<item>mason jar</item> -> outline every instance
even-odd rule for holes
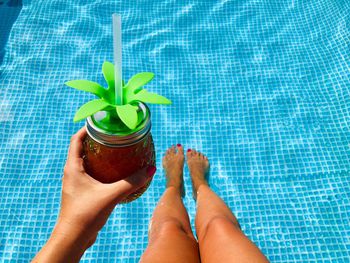
[[[102,128],[101,122],[106,116],[106,112],[99,112],[87,118],[86,123],[87,135],[83,142],[83,154],[84,166],[87,173],[95,179],[103,183],[112,183],[123,179],[143,168],[151,165],[155,166],[155,156],[154,145],[151,133],[151,126],[150,111],[146,104],[139,103],[139,113],[142,117],[142,121],[134,130],[130,131],[110,128],[106,129]],[[138,198],[146,191],[150,184],[152,179],[149,179],[145,185],[125,198],[121,203],[128,203]]]

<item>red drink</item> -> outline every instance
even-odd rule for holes
[[[127,177],[139,170],[150,165],[155,165],[155,154],[152,136],[150,132],[151,126],[149,110],[146,105],[140,103],[140,107],[144,116],[143,120],[131,134],[126,132],[113,132],[102,129],[96,125],[96,118],[93,116],[88,118],[86,123],[88,135],[86,137],[83,144],[84,155],[83,156],[85,169],[88,174],[97,180],[103,183],[110,183],[118,181]],[[147,189],[151,182],[150,179],[142,188],[125,198],[121,203],[128,203],[140,197]]]

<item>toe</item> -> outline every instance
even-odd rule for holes
[[[192,150],[190,149],[188,149],[186,153],[186,154],[189,159],[192,155]]]
[[[178,144],[177,147],[178,153],[181,155],[185,154],[184,153],[182,145]]]
[[[168,160],[168,155],[164,155],[163,160],[162,158],[162,163],[165,164]]]
[[[166,156],[169,156],[167,157],[172,156],[170,155],[174,153],[174,151],[173,146],[172,146],[168,148],[166,152]]]
[[[176,152],[175,146],[173,145],[169,148],[169,152],[172,154],[175,154]]]
[[[198,158],[200,158],[200,152],[199,152],[195,150],[194,153],[194,155]]]

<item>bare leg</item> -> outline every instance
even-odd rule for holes
[[[244,234],[241,230],[238,221],[223,201],[210,189],[204,175],[208,172],[209,164],[207,157],[195,150],[187,151],[187,160],[192,179],[193,191],[197,204],[196,229],[199,245],[201,261],[204,263],[211,262],[268,262],[267,258],[261,252]]]
[[[182,146],[178,145],[176,149],[173,145],[166,153],[163,159],[163,166],[166,173],[167,183],[167,187],[157,206],[154,211],[149,228],[149,244],[145,252],[141,258],[140,262],[175,262],[184,262],[189,263],[196,262],[200,262],[198,244],[192,232],[188,215],[181,198],[183,191],[183,175],[184,155]]]

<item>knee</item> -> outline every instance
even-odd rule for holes
[[[152,235],[166,237],[172,236],[174,234],[184,234],[191,238],[195,240],[191,230],[186,229],[178,220],[174,219],[167,219],[166,221],[160,222],[156,225],[151,223],[150,231],[150,235]]]
[[[217,216],[213,218],[207,223],[207,228],[216,228],[214,229],[225,227],[232,227],[232,226],[240,230],[241,228],[239,222],[234,218],[235,219],[230,219],[224,216]]]
[[[166,234],[170,232],[180,232],[187,233],[186,229],[183,226],[178,220],[172,219],[171,219],[164,221],[161,225],[161,231],[159,232]]]
[[[215,233],[213,234],[226,233],[230,231],[228,230],[241,231],[241,228],[238,221],[235,219],[230,219],[224,216],[217,216],[208,221],[204,228],[204,233],[202,234],[203,238],[207,235],[208,232]]]

